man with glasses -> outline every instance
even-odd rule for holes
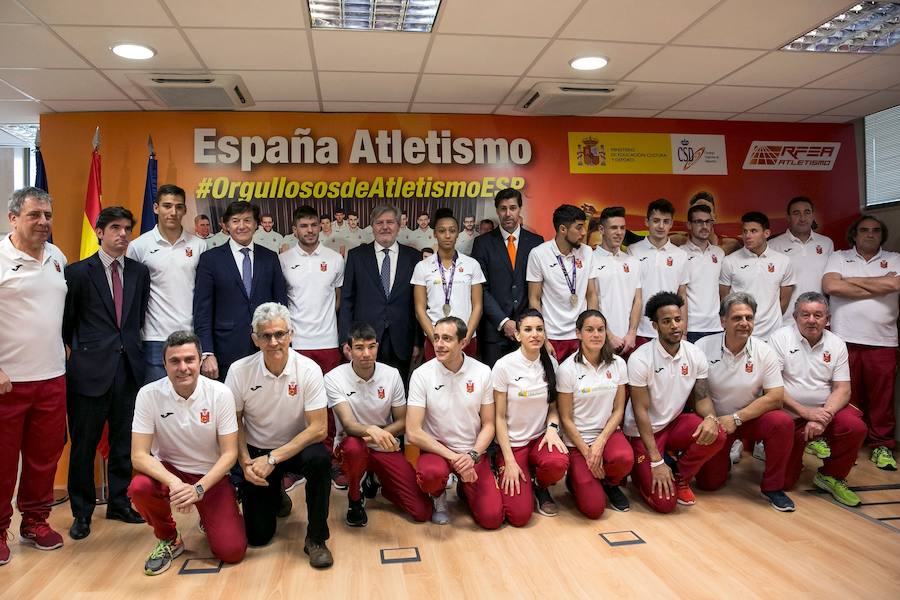
[[[693,343],[706,336],[723,331],[719,316],[719,277],[725,256],[725,252],[710,241],[715,221],[712,210],[707,203],[695,203],[688,211],[689,239],[682,248],[688,255],[688,263],[689,282],[686,289],[688,306],[687,341]]]

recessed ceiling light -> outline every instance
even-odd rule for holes
[[[442,0],[308,0],[312,28],[323,29],[374,30],[417,32],[431,32]]]
[[[156,51],[150,47],[131,43],[121,43],[110,47],[113,53],[123,58],[134,60],[146,60],[151,58],[156,55]]]
[[[807,33],[786,45],[781,49],[792,51],[858,53],[875,53],[900,43],[900,2],[867,1],[855,5],[846,11],[834,16]]]
[[[576,58],[570,61],[570,65],[573,69],[585,71],[601,69],[607,65],[608,61],[605,57],[597,56],[587,56]]]

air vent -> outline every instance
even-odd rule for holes
[[[249,107],[255,104],[243,80],[237,75],[213,75],[154,73],[128,73],[128,78],[143,89],[150,97],[164,108],[183,110],[235,110]]]
[[[525,94],[517,106],[517,110],[524,113],[536,115],[564,115],[587,116],[594,115],[621,99],[634,90],[634,86],[582,83],[577,84],[566,83],[542,82],[537,84]]]

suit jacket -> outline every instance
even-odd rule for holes
[[[87,396],[101,396],[111,388],[116,371],[113,367],[123,353],[128,367],[137,385],[143,384],[145,363],[141,335],[149,298],[150,274],[147,266],[126,257],[122,276],[123,290],[122,321],[121,329],[116,323],[114,301],[99,252],[89,257],[67,266],[65,272],[68,287],[63,318],[63,341],[72,349],[66,365],[68,391]]]
[[[212,352],[216,357],[222,375],[233,362],[258,351],[251,339],[251,322],[253,313],[259,305],[268,302],[277,302],[288,306],[286,286],[277,253],[257,244],[253,243],[253,273],[250,296],[246,293],[241,274],[234,259],[229,242],[201,253],[197,268],[193,302],[193,321],[195,332],[200,339],[203,352]]]
[[[483,327],[479,335],[484,342],[496,342],[507,338],[497,329],[505,317],[514,321],[528,309],[528,301],[526,275],[529,253],[544,241],[542,237],[538,235],[521,228],[516,253],[515,269],[513,269],[499,227],[487,233],[476,237],[473,244],[472,255],[479,263],[486,279],[483,289],[484,318],[482,320]]]
[[[413,287],[410,282],[416,265],[421,259],[421,253],[410,246],[399,244],[397,268],[389,296],[385,296],[373,243],[368,243],[350,250],[347,255],[338,320],[340,344],[344,343],[352,325],[358,322],[367,323],[373,326],[380,342],[386,329],[392,346],[399,359],[410,359],[419,328],[414,315]]]

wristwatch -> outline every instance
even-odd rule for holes
[[[480,452],[479,454],[475,449],[471,450],[467,453],[473,461],[474,464],[478,464],[479,461],[481,457]]]
[[[548,428],[552,428],[555,429],[558,434],[560,430],[560,426],[558,423],[552,422],[548,424]]]
[[[735,425],[739,427],[742,426],[743,421],[742,420],[737,413],[736,411],[732,416],[733,419],[735,423]]]
[[[277,459],[270,453],[268,454],[267,455],[267,463],[271,466],[275,466],[277,463]]]
[[[198,496],[198,500],[202,500],[205,492],[203,486],[198,483],[194,485],[195,492],[196,492]]]

